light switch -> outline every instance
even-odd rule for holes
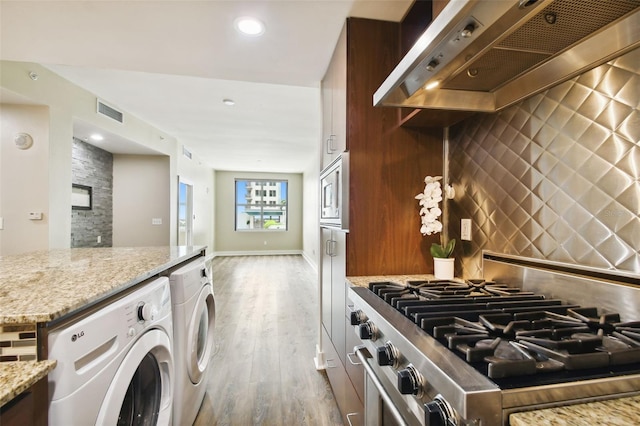
[[[162,225],[162,219],[160,218],[152,218],[152,225]]]
[[[43,216],[43,213],[41,212],[29,212],[29,220],[42,220]]]
[[[471,241],[471,219],[461,219],[461,240]]]
[[[2,217],[0,217],[0,230],[3,230],[4,228],[4,218]]]

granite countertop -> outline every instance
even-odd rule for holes
[[[541,426],[632,426],[640,424],[640,396],[565,406],[511,414],[509,420],[511,426],[528,426],[532,425]]]
[[[0,257],[0,324],[45,323],[59,318],[109,297],[201,253],[206,247],[168,246],[161,247],[57,249]]]
[[[435,276],[430,274],[416,274],[414,275],[395,275],[373,276],[351,276],[347,277],[348,281],[355,286],[364,287],[368,287],[369,282],[382,282],[387,281],[405,285],[408,281],[435,280]],[[452,280],[463,282],[463,280],[457,279]]]
[[[56,360],[47,360],[45,361],[30,361],[8,362],[0,363],[0,407],[4,405],[26,390],[45,376],[56,367]]]

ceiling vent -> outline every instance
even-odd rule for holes
[[[184,145],[183,148],[183,155],[188,158],[191,159],[192,159],[192,154]]]
[[[97,112],[114,120],[120,122],[118,123],[123,123],[123,113],[107,105],[99,99],[97,101]]]

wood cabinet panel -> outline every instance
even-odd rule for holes
[[[405,16],[401,24],[401,56],[404,56],[413,46],[432,21],[432,12],[433,10],[431,1],[419,0],[414,2],[412,6]]]
[[[430,273],[433,269],[428,247],[439,237],[423,237],[420,233],[419,208],[414,196],[423,190],[425,175],[441,175],[443,162],[442,129],[411,130],[399,126],[399,112],[397,108],[373,107],[372,95],[400,59],[399,23],[352,18],[348,21],[347,80],[347,133],[350,155],[350,231],[347,237],[347,276],[365,275]]]
[[[432,0],[432,16],[434,20],[442,11],[451,0]]]
[[[0,425],[5,426],[46,426],[48,422],[48,385],[47,376],[37,382],[27,390],[18,396],[12,401],[0,409]]]

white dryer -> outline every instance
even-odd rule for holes
[[[196,417],[205,395],[210,368],[212,354],[215,320],[215,305],[212,285],[204,258],[200,258],[189,263],[171,273],[170,277],[174,326],[175,387],[174,392],[174,409],[173,420],[175,426],[192,425]]]
[[[172,424],[173,376],[172,336],[173,332],[169,280],[165,276],[151,281],[130,293],[70,323],[65,323],[50,332],[48,338],[48,358],[57,360],[57,366],[49,375],[49,424],[55,426],[84,425],[154,425],[167,426]]]

